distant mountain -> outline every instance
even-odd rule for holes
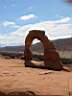
[[[11,51],[16,52],[23,52],[24,50],[24,46],[22,45],[20,46],[10,46],[2,47],[1,46],[0,51],[10,51],[13,52]]]
[[[65,38],[67,39],[63,39],[55,40],[54,43],[55,47],[59,50],[72,50],[72,38]]]
[[[58,50],[72,50],[72,38],[68,38],[64,39],[60,39],[52,41],[55,46],[57,49]],[[18,52],[24,52],[24,46],[23,45],[21,46],[9,46],[1,48],[0,49],[0,53],[1,51],[5,51]],[[42,43],[38,42],[40,43],[37,43],[33,45],[32,44],[32,49],[35,53],[35,51],[39,52],[43,52],[43,47]]]

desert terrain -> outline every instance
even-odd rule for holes
[[[55,71],[46,69],[42,69],[34,68],[24,67],[24,60],[14,59],[6,59],[2,57],[0,57],[0,96],[37,96],[35,95],[43,96],[41,95],[48,96],[72,96],[72,72],[67,72],[63,70],[59,71]],[[68,68],[72,69],[72,65],[70,64],[68,64]]]

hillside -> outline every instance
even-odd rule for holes
[[[52,41],[55,46],[57,50],[59,50],[63,51],[64,50],[68,50],[66,51],[72,50],[72,38],[69,38],[65,39],[61,39]],[[0,52],[4,51],[17,52],[24,52],[24,46],[23,45],[21,46],[9,46],[1,48],[0,47]],[[32,50],[35,51],[39,52],[43,52],[43,47],[42,43],[38,42],[40,43],[37,43],[33,45],[32,46]]]
[[[66,38],[68,39],[63,39],[55,40],[54,43],[57,49],[60,50],[72,50],[72,38]]]

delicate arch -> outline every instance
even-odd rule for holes
[[[34,39],[39,39],[42,43],[44,47],[44,62],[45,66],[49,68],[50,69],[61,70],[62,68],[61,62],[58,54],[56,51],[56,50],[53,44],[48,38],[45,34],[45,32],[40,30],[31,30],[27,36],[25,40],[25,48],[24,52],[25,64],[26,65],[28,66],[29,62],[32,58],[32,53],[30,49],[32,42]]]

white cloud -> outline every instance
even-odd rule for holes
[[[34,29],[39,30],[45,30],[46,35],[47,35],[50,40],[62,38],[72,37],[72,24],[70,24],[69,20],[71,19],[66,19],[69,17],[64,17],[66,18],[62,18],[58,20],[52,21],[46,21],[34,24],[25,25],[20,27],[14,32],[12,32],[6,35],[1,35],[0,33],[0,42],[1,44],[10,45],[21,45],[22,44],[23,46],[26,37],[29,31]]]
[[[56,23],[65,23],[69,22],[71,18],[69,17],[65,17],[61,18],[61,19],[56,21]]]
[[[67,23],[72,19],[69,17],[63,17],[60,19],[51,21],[47,21],[47,23],[51,24],[55,24],[58,23],[56,24],[60,23],[58,24],[64,23],[62,24]]]
[[[4,23],[3,21],[3,26],[8,27],[6,26],[15,25],[15,22],[9,21],[5,21]]]
[[[8,21],[4,21],[2,24],[2,26],[7,27],[15,28],[19,28],[20,26],[15,23],[16,22]]]
[[[25,21],[28,20],[38,17],[33,14],[28,14],[30,15],[25,15],[20,17],[20,19]]]
[[[22,26],[18,25],[16,25],[16,24],[8,27],[13,28],[20,28]]]

